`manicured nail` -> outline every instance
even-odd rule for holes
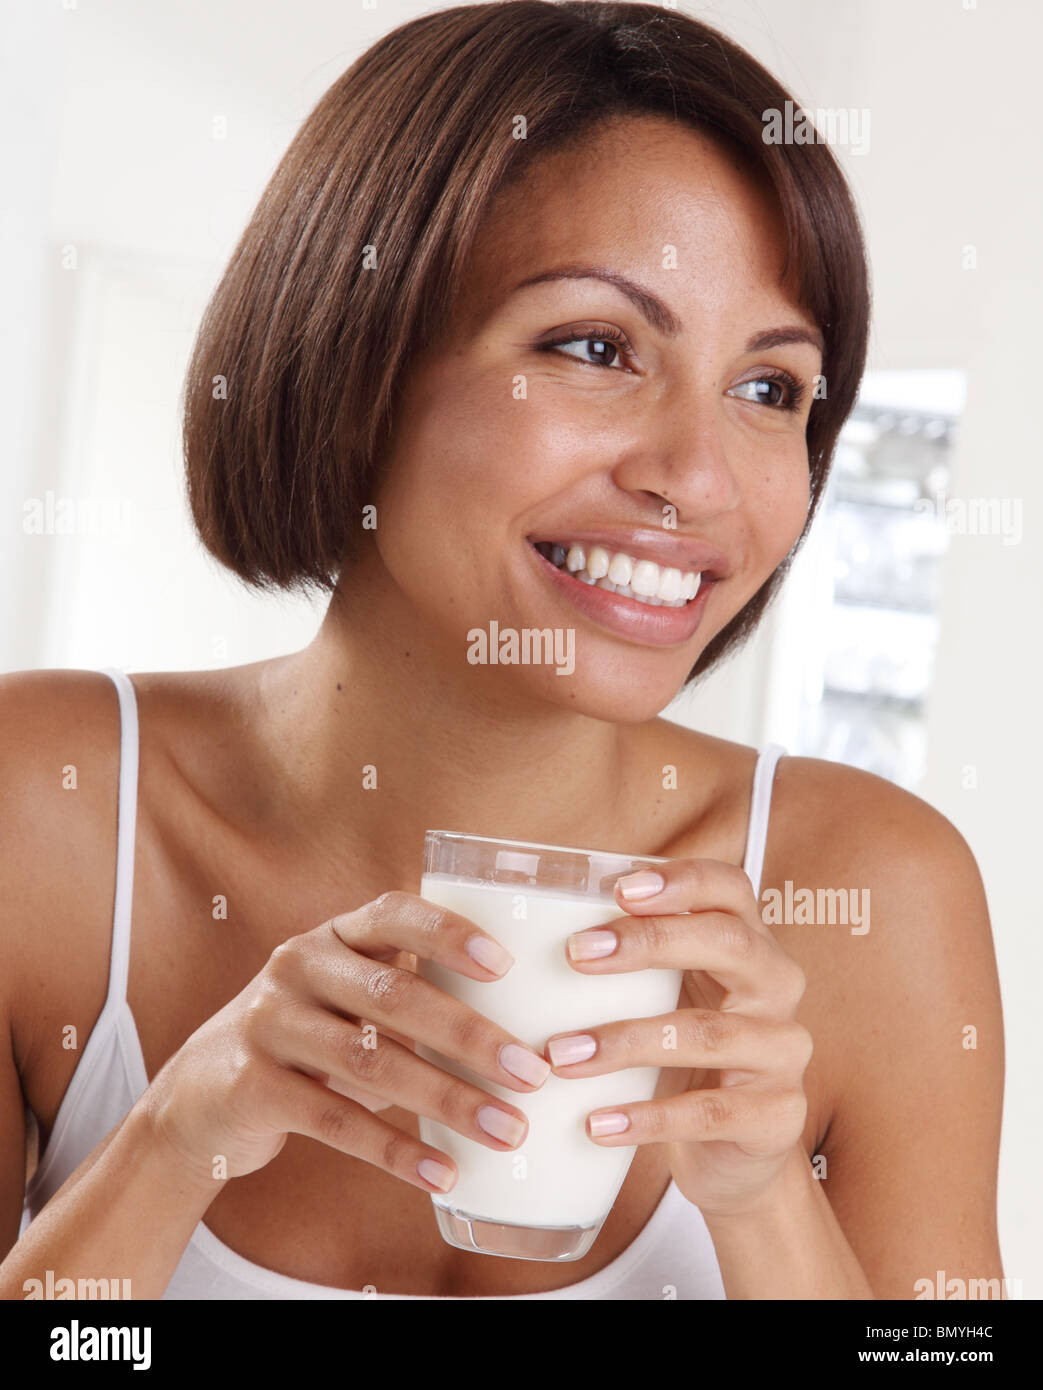
[[[542,1084],[550,1073],[550,1064],[533,1051],[514,1044],[507,1044],[500,1051],[499,1060],[502,1067],[517,1078],[535,1086]]]
[[[596,1039],[590,1035],[579,1034],[555,1039],[548,1043],[547,1047],[553,1066],[566,1066],[588,1060],[595,1054],[597,1047]]]
[[[614,952],[618,944],[618,938],[615,932],[610,930],[595,930],[575,934],[568,937],[567,948],[571,960],[590,960],[608,956]]]
[[[417,1165],[417,1173],[428,1182],[444,1191],[448,1190],[455,1180],[453,1172],[443,1164],[428,1158],[419,1161]]]
[[[606,1112],[599,1114],[593,1114],[589,1118],[591,1137],[600,1137],[625,1131],[629,1126],[629,1118],[621,1112]]]
[[[479,1109],[476,1116],[479,1126],[487,1133],[493,1137],[512,1146],[516,1146],[520,1141],[525,1129],[524,1121],[496,1107],[487,1105]]]
[[[622,897],[627,901],[647,899],[661,892],[665,886],[665,881],[662,875],[654,871],[641,871],[626,875],[618,880],[618,884]]]
[[[514,957],[504,948],[490,938],[477,934],[469,937],[465,944],[466,951],[476,962],[496,975],[503,975],[514,963]]]

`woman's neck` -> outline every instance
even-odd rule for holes
[[[524,692],[509,669],[476,667],[446,656],[416,627],[404,632],[389,613],[334,601],[315,640],[301,652],[261,665],[260,703],[251,718],[260,731],[267,776],[279,778],[288,826],[306,827],[330,846],[347,843],[383,869],[391,887],[418,874],[424,831],[433,827],[505,838],[651,852],[648,845],[627,842],[635,821],[631,795],[632,729],[555,707]]]

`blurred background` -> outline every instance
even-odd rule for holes
[[[870,371],[840,447],[824,507],[779,599],[751,644],[668,711],[670,718],[750,745],[776,739],[790,751],[859,765],[914,791],[949,817],[972,845],[988,889],[1003,991],[1008,1063],[999,1228],[1007,1273],[1027,1298],[1043,1298],[1043,1206],[1037,1198],[1043,1103],[1034,980],[1043,979],[1043,917],[1034,878],[1040,772],[1038,610],[1043,591],[1039,522],[1043,477],[1036,425],[1035,336],[1043,316],[1041,168],[1031,100],[1043,38],[1043,11],[1030,0],[772,0],[771,5],[725,1],[680,7],[726,31],[769,67],[807,108],[858,113],[858,136],[833,141],[864,217],[875,284]],[[284,10],[240,0],[179,0],[178,6],[144,6],[131,0],[5,0],[0,67],[5,174],[0,226],[0,372],[4,425],[0,497],[0,668],[201,669],[251,661],[306,645],[322,618],[317,603],[251,596],[204,555],[189,526],[180,466],[179,399],[185,363],[202,310],[263,187],[299,125],[324,90],[377,36],[438,5],[390,0],[298,0]]]

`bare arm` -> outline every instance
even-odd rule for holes
[[[129,1280],[132,1299],[161,1298],[198,1223],[225,1183],[192,1170],[157,1136],[140,1101],[90,1154],[42,1210],[0,1265],[0,1299],[26,1298],[35,1279],[45,1283],[48,1269],[54,1278]]]
[[[134,1299],[161,1295],[194,1228],[224,1183],[186,1176],[184,1162],[154,1137],[140,1102],[81,1163],[19,1239],[18,1235],[26,1180],[26,1108],[30,1074],[56,1035],[55,1018],[74,1019],[86,1033],[103,1000],[112,905],[110,867],[115,857],[115,811],[118,716],[111,682],[90,672],[22,672],[0,676],[0,824],[3,830],[0,884],[0,1298],[24,1299],[26,1280],[53,1278],[129,1278]],[[77,791],[62,791],[61,767],[75,761],[80,779]],[[62,875],[50,872],[57,844],[79,872]],[[92,878],[84,866],[103,865]]]
[[[780,780],[778,791],[800,807],[806,842],[792,845],[770,881],[791,877],[800,886],[868,889],[868,930],[854,932],[841,923],[778,926],[778,941],[805,965],[809,983],[802,1015],[830,1081],[832,1115],[815,1178],[801,1153],[773,1201],[755,1216],[709,1224],[730,1298],[1000,1298],[1004,1286],[996,1223],[996,1192],[1004,1065],[1003,1021],[990,923],[983,885],[972,852],[950,822],[921,800],[866,774],[792,758],[789,788]]]
[[[825,1196],[822,1182],[813,1176],[810,1164],[798,1146],[775,1193],[757,1210],[731,1217],[706,1216],[706,1224],[714,1244],[727,1299],[781,1299],[866,1300],[875,1297],[865,1272]]]
[[[925,806],[897,824],[888,874],[872,895],[872,929],[862,938],[848,936],[849,962],[837,983],[837,1007],[843,1030],[834,1034],[839,1063],[836,1112],[823,1146],[829,1164],[824,1190],[858,1253],[878,1299],[1001,1297],[1004,1276],[997,1232],[997,1175],[1004,1086],[1004,1032],[998,977],[984,888],[971,850],[948,821]]]

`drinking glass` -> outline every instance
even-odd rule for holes
[[[418,972],[439,988],[495,1022],[541,1054],[550,1035],[577,1032],[610,1022],[666,1014],[678,1008],[682,971],[658,968],[594,976],[582,974],[569,964],[565,945],[568,935],[624,916],[611,893],[618,877],[669,860],[490,838],[432,829],[426,833],[421,897],[467,917],[503,945],[516,960],[501,980],[478,982],[429,960],[418,959]],[[521,1109],[529,1119],[528,1135],[518,1150],[497,1152],[425,1116],[418,1118],[421,1139],[453,1157],[460,1175],[448,1194],[431,1194],[440,1234],[452,1246],[502,1257],[558,1262],[579,1259],[591,1248],[627,1174],[637,1146],[601,1146],[588,1137],[584,1121],[591,1110],[653,1098],[660,1067],[629,1068],[594,1077],[567,1079],[551,1074],[539,1090],[524,1096],[491,1082],[430,1048],[417,1044],[417,1054]]]

